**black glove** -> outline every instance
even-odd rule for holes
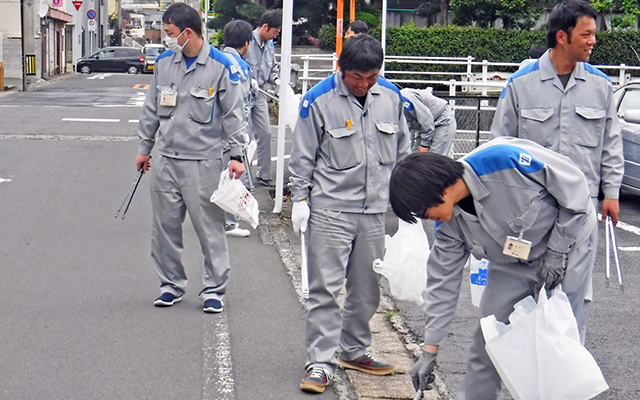
[[[435,376],[433,372],[436,362],[437,353],[428,352],[423,349],[421,357],[409,372],[415,390],[430,390],[431,388],[429,385],[434,382]]]
[[[567,263],[566,264],[567,255],[547,248],[545,253],[542,258],[542,262],[538,271],[538,282],[536,286],[538,292],[543,286],[550,290],[556,287],[564,278],[566,273]]]

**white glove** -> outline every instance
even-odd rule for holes
[[[310,210],[307,201],[295,201],[292,210],[292,215],[291,217],[293,225],[294,232],[297,234],[306,232],[307,227],[310,214]]]
[[[251,79],[251,88],[256,91],[260,88],[259,87],[258,83],[256,79]]]
[[[274,81],[274,83],[276,91],[278,91],[280,86],[280,81],[277,77]]]

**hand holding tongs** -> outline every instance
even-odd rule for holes
[[[138,173],[135,179],[123,201],[116,213],[115,218],[117,218],[120,214],[122,215],[121,219],[124,220],[126,214],[130,205],[141,178],[144,173],[144,169],[142,167],[138,172]],[[121,214],[122,207],[125,205],[126,201],[126,206],[124,210]],[[127,201],[128,198],[128,203]]]
[[[624,290],[623,282],[622,269],[619,256],[619,250],[617,245],[617,241],[615,227],[612,220],[610,216],[607,216],[605,223],[605,230],[606,244],[605,248],[606,252],[605,259],[605,272],[606,284],[609,285],[610,283],[611,270],[610,259],[610,243],[614,248],[614,257],[616,265],[616,269],[618,277],[619,284],[622,290]]]

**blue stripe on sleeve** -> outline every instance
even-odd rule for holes
[[[309,114],[309,108],[317,98],[327,93],[332,90],[336,87],[335,78],[335,73],[334,73],[313,87],[312,89],[307,92],[302,100],[302,105],[300,108],[299,116],[302,118],[307,118]]]
[[[507,169],[516,169],[525,174],[532,174],[541,170],[544,168],[544,163],[536,159],[528,152],[516,146],[504,144],[505,145],[495,145],[471,154],[463,158],[471,167],[478,177]]]
[[[224,65],[229,72],[229,76],[232,82],[239,82],[239,77],[237,72],[234,72],[232,68],[233,64],[230,59],[226,56],[220,51],[214,47],[210,45],[209,57],[219,62]]]
[[[513,80],[517,78],[528,74],[534,71],[539,70],[539,60],[536,60],[513,73],[509,79],[506,86],[502,91],[500,95],[500,99],[504,98],[509,86]]]
[[[585,62],[584,64],[585,70],[589,73],[602,77],[611,82],[611,78],[599,69],[595,67],[590,64]]]

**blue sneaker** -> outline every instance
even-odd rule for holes
[[[205,300],[203,310],[206,313],[219,313],[223,311],[223,304],[221,300],[215,299],[207,299],[209,300]]]
[[[167,292],[165,292],[153,302],[156,307],[169,307],[181,301],[182,297],[183,296],[176,296],[171,293]]]

